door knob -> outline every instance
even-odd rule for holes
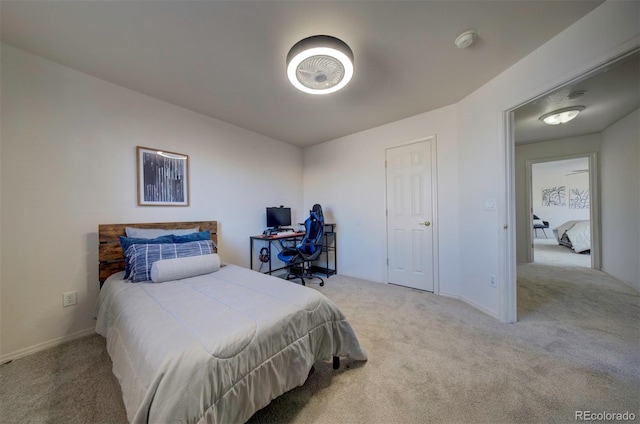
[[[419,225],[429,226],[432,224],[428,221],[426,221],[422,223],[419,223]]]

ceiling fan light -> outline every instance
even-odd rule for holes
[[[581,111],[585,109],[583,106],[575,106],[577,107],[572,107],[556,110],[546,114],[542,115],[539,119],[543,121],[546,125],[557,125],[566,123],[574,119]]]
[[[353,54],[350,48],[342,41],[334,37],[323,35],[319,35],[306,38],[295,44],[291,49],[287,57],[287,76],[293,86],[306,93],[319,95],[333,93],[345,87],[351,80],[354,72],[353,59]]]

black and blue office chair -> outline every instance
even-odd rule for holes
[[[321,254],[323,249],[324,235],[324,218],[322,208],[319,204],[315,204],[310,212],[310,216],[305,221],[305,234],[302,240],[293,248],[285,248],[278,254],[278,258],[288,266],[287,280],[300,278],[302,285],[306,285],[305,278],[318,278],[320,281],[319,286],[324,286],[324,279],[314,275],[309,271],[310,263],[318,258]]]

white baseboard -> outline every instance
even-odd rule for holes
[[[58,345],[90,335],[95,334],[95,327],[87,329],[41,343],[7,354],[0,356],[0,364],[2,364],[15,360]]]
[[[466,298],[458,294],[448,293],[444,292],[440,292],[439,295],[441,296],[459,300],[480,311],[494,318],[499,319],[497,312],[493,311],[482,306],[477,303]]]
[[[441,291],[437,294],[443,297],[445,297],[460,300],[460,295],[458,294],[450,293],[442,291]]]
[[[371,277],[354,274],[340,272],[340,273],[336,275],[341,275],[347,277],[359,279],[364,280],[371,282],[386,284],[386,282],[384,281],[373,280]]]
[[[498,320],[500,320],[498,312],[489,309],[469,299],[459,295],[458,299],[471,306],[492,317]]]
[[[459,300],[488,315],[496,319],[500,320],[498,313],[487,308],[459,294],[457,294],[440,291],[437,295],[440,296],[451,298]],[[383,281],[377,281],[373,280],[369,277],[363,276],[347,273],[341,273],[339,274],[348,277],[356,278],[373,282],[377,283],[388,284]]]

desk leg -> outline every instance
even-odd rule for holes
[[[253,250],[254,240],[252,239],[250,239],[250,269],[253,270]]]
[[[337,251],[337,236],[335,232],[334,232],[333,236],[334,248],[333,252],[334,254],[334,269],[336,276],[338,272],[337,259],[338,256]]]

